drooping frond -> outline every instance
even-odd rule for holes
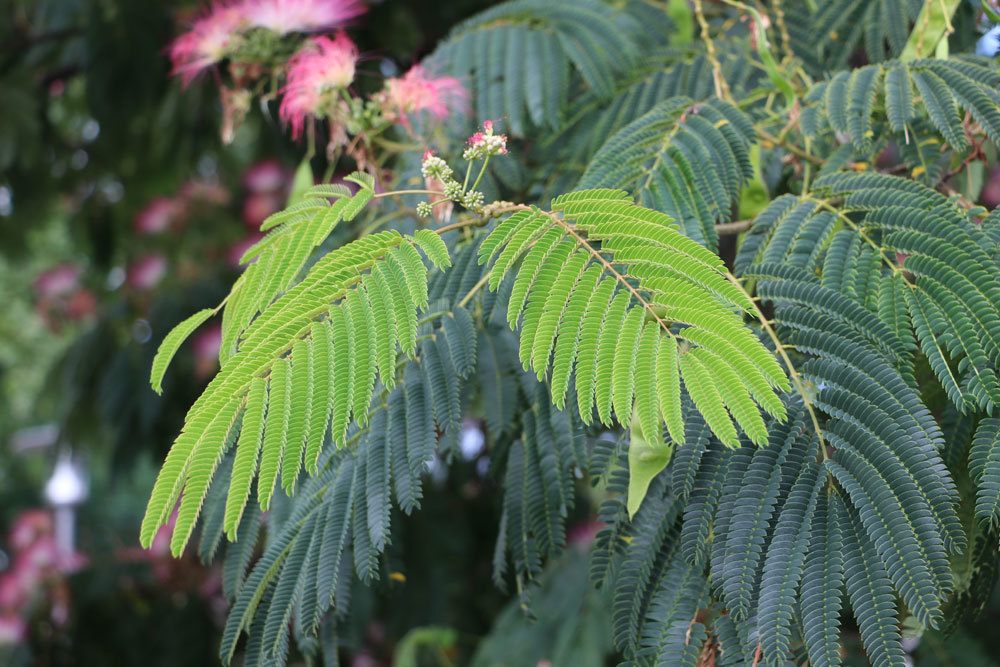
[[[536,126],[557,127],[573,82],[578,77],[596,95],[607,98],[613,94],[617,79],[634,65],[639,56],[635,41],[641,38],[642,24],[628,13],[593,0],[562,4],[538,0],[514,0],[490,9],[457,26],[428,59],[428,64],[470,82],[476,118],[502,118],[515,135],[522,135],[530,123]]]
[[[839,512],[839,497],[829,496],[817,505],[802,576],[800,602],[804,640],[808,653],[810,663],[816,667],[835,667],[841,663],[840,620],[844,583],[844,558],[843,547],[844,539]]]
[[[417,309],[427,305],[427,268],[416,248],[424,248],[431,261],[447,261],[447,251],[435,234],[407,238],[395,232],[380,232],[344,246],[320,258],[303,281],[283,294],[248,326],[237,353],[224,362],[218,374],[193,406],[154,486],[141,533],[141,541],[147,545],[181,498],[180,508],[172,542],[173,551],[180,553],[191,533],[215,471],[239,418],[249,427],[238,437],[237,456],[240,466],[231,482],[224,529],[231,534],[238,524],[254,476],[259,471],[257,497],[265,510],[279,475],[286,489],[293,485],[302,465],[313,471],[327,432],[336,443],[342,443],[351,422],[368,423],[368,405],[376,378],[389,388],[396,383],[396,358],[399,351],[411,356],[417,352]]]
[[[652,485],[643,505],[634,518],[635,529],[629,542],[624,547],[614,573],[614,596],[612,610],[612,631],[617,645],[627,655],[634,655],[639,652],[640,643],[644,637],[651,641],[646,630],[647,614],[672,558],[677,527],[676,522],[680,508],[676,500],[669,495],[663,478],[658,478],[657,482]],[[667,625],[677,619],[667,618]]]
[[[407,365],[401,381],[391,388],[378,386],[366,426],[353,425],[348,432],[349,447],[321,451],[316,475],[308,479],[292,502],[291,513],[268,526],[273,535],[253,568],[232,588],[234,601],[220,649],[224,662],[229,663],[242,632],[258,638],[261,622],[265,630],[247,657],[260,664],[285,661],[289,646],[289,631],[302,640],[316,633],[324,616],[332,609],[341,615],[348,611],[350,583],[355,575],[365,582],[379,577],[379,558],[390,542],[392,506],[407,514],[420,506],[425,468],[438,449],[439,433],[455,433],[461,423],[461,409],[451,405],[476,367],[475,347],[463,349],[455,344],[467,339],[467,330],[456,340],[447,331],[470,321],[468,312],[457,307],[435,322],[422,324],[418,358]],[[249,539],[252,545],[256,537],[241,533],[237,546]],[[437,300],[429,309],[447,308],[447,304]]]
[[[861,526],[858,516],[844,507],[842,503],[835,502],[833,515],[840,522],[844,553],[844,577],[848,598],[856,618],[866,652],[874,665],[905,665],[898,624],[896,604],[889,573],[876,556],[876,548]]]
[[[582,99],[574,106],[575,116],[548,142],[562,146],[565,152],[560,154],[559,163],[568,162],[582,169],[586,167],[603,144],[625,127],[652,110],[655,106],[672,98],[688,98],[696,103],[707,100],[715,95],[711,71],[711,64],[706,56],[699,55],[688,61],[681,61],[666,68],[643,74],[639,79],[618,90],[610,103],[596,96]],[[749,91],[761,82],[762,72],[744,54],[722,53],[720,59],[728,83],[734,91]]]
[[[800,366],[803,377],[815,388],[814,405],[831,416],[821,428],[827,444],[836,450],[824,465],[852,502],[894,583],[915,615],[924,623],[933,624],[939,620],[941,597],[952,587],[946,552],[964,548],[964,535],[956,513],[957,491],[940,457],[941,432],[917,394],[891,365],[891,347],[880,352],[874,341],[891,345],[892,335],[876,316],[802,273],[776,265],[764,265],[753,271],[762,279],[757,292],[779,305],[776,316],[783,339],[797,351],[814,356]]]
[[[250,323],[276,299],[295,283],[313,252],[330,234],[339,222],[352,220],[369,202],[373,194],[373,182],[369,175],[359,173],[351,176],[360,189],[352,196],[346,186],[332,185],[320,185],[307,190],[302,198],[281,211],[270,216],[261,225],[261,231],[268,232],[266,236],[248,249],[240,260],[241,264],[249,264],[233,286],[224,309],[222,339],[220,357],[223,361],[235,353]]]
[[[507,312],[508,324],[520,330],[520,359],[525,368],[550,381],[553,401],[562,408],[573,376],[580,416],[589,424],[595,409],[601,423],[610,424],[613,413],[620,423],[631,423],[633,413],[649,439],[659,441],[664,421],[674,442],[685,441],[681,413],[681,380],[710,427],[729,446],[737,445],[736,424],[756,442],[766,441],[766,430],[760,410],[782,419],[786,411],[774,391],[790,386],[778,363],[743,322],[742,314],[754,308],[743,290],[729,280],[719,257],[681,234],[668,216],[633,204],[625,192],[613,190],[583,190],[555,199],[552,214],[533,208],[519,211],[500,223],[480,247],[480,262],[493,261],[489,286],[495,290],[505,276],[517,267]]]
[[[706,625],[697,621],[698,610],[707,601],[708,583],[703,573],[676,558],[664,574],[648,606],[647,618],[638,652],[644,659],[654,660],[656,664],[674,664],[694,667],[702,654],[703,645],[707,639]]]
[[[805,458],[814,451],[815,444],[810,441],[803,413],[799,411],[789,423],[772,428],[768,445],[753,452],[739,483],[739,490],[724,501],[733,503],[726,517],[727,530],[714,541],[712,557],[713,578],[721,589],[734,621],[746,621],[754,611],[764,619],[776,625],[779,618],[767,618],[762,615],[769,608],[757,602],[757,579],[764,564],[765,542],[783,485],[789,486],[786,476],[796,479],[803,468]],[[798,512],[795,524],[788,529],[808,531],[813,509],[803,517],[803,507],[793,507],[788,499],[780,513]],[[795,590],[798,575],[789,570],[788,554],[768,551],[767,560],[781,559],[784,576],[796,576],[790,587]],[[787,616],[791,601],[772,599],[773,604],[783,603],[782,616]],[[784,617],[784,634],[788,632],[788,619]],[[781,632],[782,628],[772,627],[773,633]],[[775,547],[783,549],[787,542],[782,542]],[[770,613],[779,614],[778,609],[772,607]],[[783,641],[787,648],[786,636]]]
[[[814,136],[827,128],[848,137],[858,154],[872,155],[873,137],[893,133],[903,145],[928,140],[919,135],[910,137],[911,127],[919,121],[927,121],[954,150],[962,152],[969,148],[969,127],[961,112],[966,112],[993,142],[1000,141],[1000,74],[993,63],[984,59],[965,57],[943,60],[893,61],[837,73],[830,80],[819,83],[810,90],[802,116],[802,128],[807,135]]]
[[[210,307],[199,311],[188,317],[169,332],[162,342],[153,361],[150,373],[150,384],[156,393],[162,393],[162,381],[168,367],[174,356],[184,341],[199,327],[214,315],[216,311]]]
[[[765,658],[773,663],[781,662],[790,654],[800,581],[806,576],[805,561],[813,534],[812,526],[821,503],[825,502],[822,492],[825,481],[820,469],[814,462],[808,462],[801,469],[777,518],[760,581],[760,603],[757,611],[758,633]],[[826,595],[832,596],[837,594],[831,589]]]
[[[718,244],[715,223],[729,221],[734,203],[738,200],[743,183],[754,175],[748,149],[756,136],[749,118],[733,106],[716,98],[697,103],[685,96],[663,101],[607,139],[591,161],[579,184],[580,188],[619,188],[634,192],[639,204],[664,212],[679,222],[688,236],[712,248]]]
[[[1000,420],[992,418],[983,420],[979,425],[970,452],[969,469],[972,480],[976,486],[976,516],[978,520],[995,525],[1000,524]]]
[[[820,73],[840,69],[863,40],[869,62],[879,62],[902,53],[910,33],[910,28],[917,17],[923,4],[920,0],[869,0],[865,2],[850,0],[828,0],[822,3],[788,3],[788,23],[795,54],[803,59],[813,72]]]
[[[824,286],[862,303],[885,333],[877,344],[891,349],[893,357],[902,362],[913,352],[912,335],[953,403],[960,409],[980,408],[991,411],[1000,399],[1000,284],[988,242],[969,213],[935,191],[907,180],[880,174],[831,174],[815,184],[825,199],[781,197],[760,215],[736,263],[742,270],[756,262],[770,263],[787,262],[807,272],[822,268]],[[814,249],[808,254],[795,252],[800,247]]]
[[[535,382],[535,388],[528,400],[528,408],[520,417],[521,432],[507,447],[503,506],[494,562],[494,578],[500,581],[507,568],[508,555],[515,572],[527,580],[540,574],[543,562],[561,552],[566,543],[566,521],[575,503],[574,470],[587,466],[579,422],[572,413],[554,408],[545,387]]]
[[[782,664],[801,651],[799,627],[812,665],[840,665],[839,626],[843,587],[859,623],[867,653],[879,664],[902,655],[895,608],[896,595],[901,592],[910,610],[928,623],[940,618],[940,606],[951,582],[945,582],[938,560],[926,561],[921,552],[930,548],[932,560],[944,554],[927,525],[931,520],[901,476],[876,459],[877,474],[861,472],[857,482],[839,468],[854,474],[861,456],[847,457],[838,449],[826,464],[817,466],[815,442],[802,409],[797,408],[795,421],[777,427],[768,448],[708,449],[701,458],[707,475],[697,482],[692,497],[709,497],[710,505],[690,501],[676,533],[676,515],[667,509],[684,462],[679,458],[653,481],[649,495],[629,527],[623,513],[605,515],[610,525],[598,539],[598,553],[608,538],[625,545],[608,553],[621,615],[617,631],[620,647],[638,664],[658,664],[650,659],[651,639],[669,640],[671,624],[680,621],[652,603],[662,580],[671,581],[669,573],[706,566],[691,563],[686,531],[707,536],[711,553],[708,574],[725,615],[714,619],[711,643],[701,650],[725,654],[726,663]],[[830,422],[824,431],[829,443],[848,449],[836,436],[840,427]],[[884,513],[909,526],[872,525]],[[684,618],[686,624],[706,617],[697,607]],[[908,500],[904,510],[891,499],[899,491]],[[676,581],[668,594],[673,601],[684,592]],[[681,655],[683,644],[673,643],[671,657]],[[662,521],[650,521],[648,511],[663,517]],[[874,479],[889,474],[889,482]],[[902,547],[900,554],[886,551]]]

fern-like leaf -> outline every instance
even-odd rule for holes
[[[982,420],[978,427],[969,456],[969,467],[970,475],[977,488],[975,513],[978,520],[993,525],[1000,524],[1000,420],[993,418]]]
[[[665,419],[675,441],[684,442],[679,416],[681,377],[716,434],[731,447],[738,441],[732,418],[758,443],[767,438],[758,409],[783,418],[785,410],[773,391],[789,388],[782,369],[742,321],[742,313],[754,308],[744,292],[729,279],[719,258],[682,235],[668,216],[633,204],[624,192],[612,190],[583,190],[555,199],[552,214],[536,209],[515,213],[493,231],[480,248],[480,261],[494,260],[489,283],[494,289],[519,261],[507,316],[512,327],[520,326],[522,362],[541,378],[552,375],[554,402],[561,404],[568,377],[575,364],[578,405],[581,417],[588,422],[595,408],[601,423],[610,423],[613,413],[620,423],[631,423],[633,409],[639,409],[644,429],[659,438],[661,419]],[[659,351],[655,370],[638,368],[634,358],[639,348]]]
[[[754,176],[748,150],[754,134],[750,120],[731,104],[714,99],[699,103],[683,97],[665,100],[609,138],[594,156],[579,184],[580,188],[622,188],[635,192],[640,204],[666,213],[679,222],[687,235],[711,247],[717,246],[716,223],[728,221],[744,181]]]
[[[416,351],[416,309],[427,305],[420,283],[427,284],[424,262],[413,262],[414,246],[430,248],[438,263],[446,261],[439,246],[424,238],[417,242],[393,232],[384,232],[353,242],[321,258],[304,280],[273,303],[250,325],[236,354],[225,362],[202,396],[196,401],[154,487],[140,537],[147,544],[181,495],[182,508],[172,545],[176,553],[184,548],[229,433],[238,414],[252,424],[260,423],[262,404],[248,401],[248,393],[257,379],[268,378],[267,416],[261,453],[257,495],[265,509],[279,471],[288,489],[300,471],[303,450],[307,466],[313,466],[329,425],[333,440],[343,442],[350,418],[367,423],[367,405],[377,371],[386,387],[394,386],[396,350],[412,354]],[[241,469],[233,494],[228,528],[231,532],[240,515],[242,490],[247,481]],[[237,449],[258,447],[257,438],[248,436]],[[248,465],[254,456],[238,451],[237,456]],[[298,408],[309,404],[308,420]],[[362,348],[375,351],[359,355]]]

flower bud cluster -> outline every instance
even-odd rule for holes
[[[426,179],[436,179],[446,183],[450,180],[453,180],[453,171],[445,161],[428,150],[424,154],[421,169],[422,176]]]
[[[485,159],[494,156],[507,154],[507,136],[503,134],[495,134],[492,121],[488,120],[483,122],[483,131],[474,133],[468,140],[466,149],[463,153],[463,158],[467,160]]]
[[[475,212],[481,211],[484,203],[484,194],[480,191],[470,190],[465,192],[460,202],[465,208]]]
[[[453,170],[443,159],[429,150],[424,153],[421,166],[421,173],[430,190],[439,190],[444,198],[434,203],[423,202],[417,206],[417,212],[420,217],[428,217],[432,215],[434,207],[445,202],[455,202],[475,213],[479,213],[483,210],[485,199],[483,192],[476,190],[489,159],[494,156],[507,154],[507,136],[495,133],[492,121],[486,120],[483,124],[482,131],[474,133],[469,139],[463,157],[470,163],[480,160],[484,161],[479,174],[472,186],[466,189],[472,169],[472,163],[463,185],[455,179]]]

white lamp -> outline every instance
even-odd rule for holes
[[[45,494],[50,505],[54,507],[56,545],[62,555],[68,555],[74,552],[74,508],[86,499],[88,492],[86,479],[80,467],[73,462],[71,455],[67,452],[63,452],[59,456],[52,475],[46,483]]]

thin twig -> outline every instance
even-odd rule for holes
[[[785,140],[780,139],[762,128],[755,127],[757,134],[763,139],[773,144],[778,145],[795,155],[810,162],[815,165],[821,166],[825,163],[822,159],[809,153],[795,145]]]
[[[722,223],[715,225],[715,231],[718,236],[722,236],[737,235],[749,230],[752,225],[753,220],[743,220],[726,223]]]
[[[373,194],[373,199],[383,198],[393,196],[422,194],[440,196],[444,196],[444,192],[433,190],[412,189],[408,190],[396,190],[380,193]]]
[[[727,279],[743,293],[753,304],[753,313],[774,345],[776,351],[786,368],[795,390],[800,396],[810,416],[813,427],[819,440],[819,444],[824,460],[828,457],[826,450],[824,438],[819,424],[818,417],[801,376],[795,367],[787,351],[787,347],[782,343],[770,321],[764,316],[756,302],[751,297],[740,281],[734,276],[727,272]]]
[[[491,271],[486,271],[480,279],[458,303],[457,307],[461,308],[465,307],[472,298],[481,288],[487,284],[490,276]]]
[[[705,45],[708,58],[712,66],[716,96],[727,101],[732,101],[731,91],[723,73],[722,66],[719,60],[715,46],[710,33],[710,28],[705,16],[701,0],[694,0],[694,11],[699,24],[702,39]]]
[[[783,54],[782,63],[787,65],[794,57],[794,52],[792,46],[792,42],[785,18],[783,6],[783,0],[772,0],[772,5],[775,16],[775,20],[781,37]]]
[[[577,233],[574,227],[558,216],[550,212],[541,212],[574,239],[578,245],[587,250],[592,257],[599,263],[606,272],[610,274],[631,293],[640,305],[650,314],[663,330],[672,338],[676,338],[675,334],[670,330],[670,326],[661,318],[652,305],[635,287],[631,285],[621,273],[596,249],[585,239]]]
[[[481,226],[485,224],[488,220],[483,218],[469,218],[434,229],[433,231],[442,236],[444,233],[468,227]]]
[[[894,273],[901,274],[905,274],[904,270],[892,262],[885,254],[883,247],[872,239],[860,226],[841,211],[824,199],[810,195],[802,195],[801,199],[811,202],[823,209],[835,215],[851,229],[856,232],[863,241],[871,247],[879,254],[883,261]]]

